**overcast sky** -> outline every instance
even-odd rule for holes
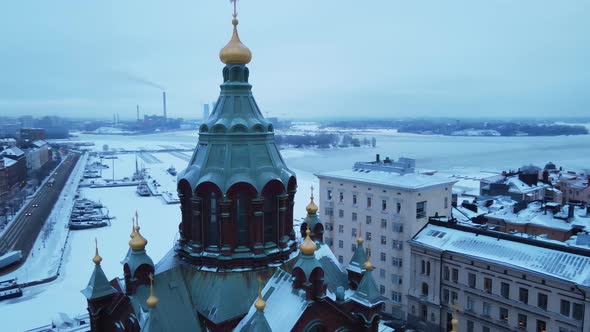
[[[590,1],[494,0],[373,0],[369,1],[297,0],[288,1],[244,0],[239,3],[240,38],[253,52],[250,79],[256,99],[265,115],[296,118],[364,117],[379,118],[418,116],[456,117],[469,116],[586,116],[590,114]],[[217,99],[223,64],[219,61],[218,52],[228,41],[231,33],[231,4],[226,0],[159,1],[145,0],[43,1],[22,0],[3,2],[0,12],[0,115],[30,114],[112,118],[112,113],[119,113],[121,119],[135,117],[135,104],[140,104],[142,113],[161,112],[161,91],[141,81],[148,80],[167,89],[169,117],[201,118],[203,103]]]

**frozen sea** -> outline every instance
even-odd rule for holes
[[[441,174],[449,176],[453,175],[470,177],[474,179],[510,168],[515,169],[526,164],[535,164],[541,167],[550,160],[565,168],[577,170],[590,169],[590,136],[526,137],[469,137],[427,136],[398,133],[394,131],[381,130],[356,132],[355,135],[377,138],[377,147],[337,149],[286,149],[281,151],[285,160],[298,176],[299,190],[296,197],[295,218],[302,218],[305,214],[305,206],[309,199],[309,187],[313,184],[318,187],[314,173],[351,167],[355,161],[367,161],[375,159],[375,154],[396,159],[402,156],[417,159],[417,168],[438,170]],[[51,317],[60,311],[72,316],[85,312],[86,302],[80,291],[85,287],[93,268],[94,237],[98,239],[105,272],[110,279],[122,275],[121,261],[127,251],[132,216],[137,209],[140,217],[141,231],[149,242],[147,248],[148,253],[156,263],[172,246],[176,238],[180,214],[179,205],[167,205],[158,197],[138,197],[133,187],[99,189],[85,188],[80,191],[82,196],[102,202],[116,218],[108,228],[70,232],[64,255],[64,262],[59,279],[51,283],[24,289],[24,297],[0,302],[0,319],[3,331],[19,331],[51,323]],[[105,145],[111,150],[160,149],[172,146],[191,149],[196,146],[198,137],[196,132],[176,132],[137,136],[81,135],[76,140],[94,142],[93,150],[102,151]],[[165,171],[171,165],[180,170],[186,166],[190,151],[181,154],[153,153],[159,162],[138,161],[149,169],[149,174],[161,184],[160,191],[175,192],[175,179]],[[135,154],[119,154],[117,159],[104,161],[112,167],[103,171],[103,177],[111,178],[114,164],[115,178],[130,177],[135,167]],[[32,279],[46,276],[52,269],[45,266],[30,266],[14,275],[22,279]],[[478,185],[476,180],[465,180],[457,185],[467,187]],[[58,253],[47,260],[47,265],[57,264]],[[62,228],[54,232],[63,232]]]

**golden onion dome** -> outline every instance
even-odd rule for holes
[[[359,229],[358,233],[357,242],[358,245],[362,245],[364,241],[363,237],[362,236],[362,224],[359,223]]]
[[[259,283],[258,292],[258,296],[256,301],[255,302],[255,308],[260,311],[263,311],[266,306],[266,302],[262,297],[262,284],[261,286],[262,281],[260,277],[258,281]]]
[[[240,39],[237,31],[238,19],[234,17],[232,21],[233,27],[233,31],[232,36],[230,40],[226,46],[220,50],[219,56],[221,61],[226,64],[248,64],[252,58],[252,54],[248,47],[243,44]]]
[[[144,250],[146,246],[148,241],[139,233],[140,227],[136,225],[134,228],[135,234],[131,239],[129,242],[129,245],[133,250],[137,251]]]
[[[311,195],[310,202],[306,207],[306,210],[308,214],[316,214],[318,210],[318,206],[316,205],[314,201],[314,197],[312,196]]]
[[[364,240],[360,234],[357,238],[357,244],[360,245],[364,243]]]
[[[154,308],[158,303],[159,302],[158,298],[154,295],[153,286],[153,277],[154,276],[150,275],[151,282],[150,289],[150,296],[147,298],[146,303],[150,308]]]
[[[370,248],[369,249],[369,254],[366,261],[363,265],[363,269],[365,269],[367,271],[371,271],[375,268],[374,267],[371,261]]]
[[[97,241],[95,237],[95,255],[92,260],[94,264],[99,265],[101,263],[102,259],[102,258],[99,254],[98,250]]]
[[[309,228],[306,231],[306,237],[303,243],[301,244],[300,249],[303,254],[309,255],[313,255],[317,248],[316,244],[310,237],[311,232]]]

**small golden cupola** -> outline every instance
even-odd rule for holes
[[[316,214],[318,210],[318,206],[315,204],[314,200],[313,189],[313,185],[311,188],[311,192],[310,203],[306,206],[306,210],[308,214]]]
[[[145,250],[148,241],[141,235],[140,230],[138,219],[138,213],[136,212],[134,230],[134,233],[130,234],[133,235],[130,241],[129,240],[129,245],[133,250],[138,251]]]
[[[236,4],[236,0],[233,0],[234,9],[232,22],[233,26],[233,31],[232,36],[230,40],[227,45],[220,50],[219,57],[221,61],[225,64],[248,64],[252,58],[252,54],[248,47],[243,44],[240,39],[238,34],[237,27],[239,22],[237,18]]]
[[[365,269],[367,271],[372,271],[374,268],[373,263],[372,265],[371,259],[370,246],[369,249],[369,253],[368,253],[366,262],[363,265],[363,269]]]
[[[310,236],[311,232],[309,228],[306,231],[306,237],[303,243],[301,244],[300,249],[301,252],[306,255],[314,255],[315,251],[316,251],[317,247],[316,243],[312,240]]]
[[[102,258],[99,254],[98,249],[97,240],[95,237],[95,255],[92,260],[95,265],[99,265],[101,263],[102,259]]]
[[[256,301],[255,302],[255,307],[258,311],[262,311],[264,310],[266,306],[266,302],[262,297],[262,280],[259,276],[258,283],[258,297]]]
[[[357,245],[362,245],[364,242],[364,240],[362,236],[362,225],[363,224],[359,223],[359,230],[357,240]]]
[[[158,298],[154,295],[153,284],[153,280],[154,278],[152,274],[151,273],[149,277],[150,279],[150,295],[146,300],[146,304],[151,308],[155,308],[159,301]]]

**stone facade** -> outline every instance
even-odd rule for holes
[[[415,328],[420,328],[426,331],[450,331],[450,322],[453,311],[458,310],[459,322],[459,331],[549,331],[562,332],[589,331],[590,306],[587,286],[547,273],[531,270],[526,267],[482,258],[477,255],[477,242],[470,247],[465,244],[465,239],[460,240],[466,249],[462,252],[451,251],[429,245],[426,241],[421,240],[425,231],[433,236],[447,236],[431,232],[427,225],[419,239],[410,241],[411,259],[410,289],[408,294],[409,320]],[[562,269],[567,269],[569,265],[583,264],[579,255],[566,253],[564,257],[572,260],[564,262]],[[522,252],[533,251],[535,247],[528,243],[510,242],[523,247]],[[469,237],[477,238],[477,233],[461,230]],[[498,245],[498,252],[504,247],[503,242]],[[446,233],[442,227],[436,230],[441,233]],[[507,240],[508,235],[504,235],[501,241]],[[586,256],[590,256],[590,252],[586,252]]]
[[[397,318],[404,319],[407,311],[407,301],[406,297],[410,283],[410,251],[406,242],[427,223],[427,216],[440,215],[450,215],[452,188],[454,181],[432,177],[438,181],[425,185],[413,185],[410,179],[415,176],[421,178],[428,175],[408,174],[402,176],[393,172],[387,175],[393,179],[399,176],[410,182],[407,186],[388,184],[382,180],[378,182],[366,176],[368,173],[355,172],[356,178],[330,173],[319,174],[320,184],[320,210],[324,224],[324,241],[329,245],[341,263],[346,264],[351,260],[357,245],[357,237],[361,236],[365,241],[364,247],[370,250],[375,267],[374,276],[382,294],[391,300],[386,304],[385,311]],[[372,173],[385,173],[373,169]]]

